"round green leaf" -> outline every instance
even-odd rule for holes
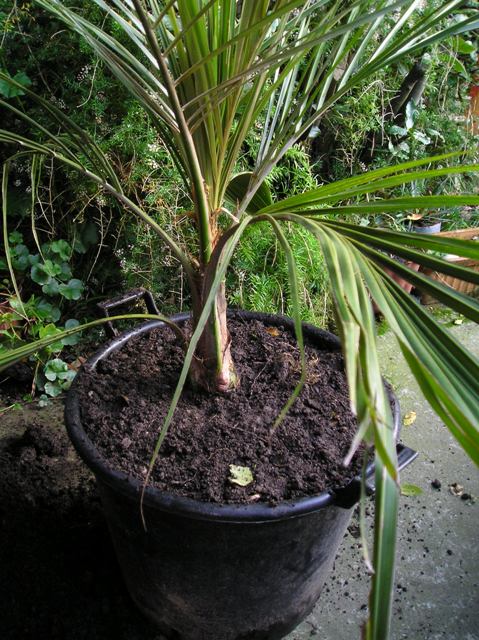
[[[21,271],[23,271],[27,270],[30,265],[29,260],[29,256],[27,255],[21,255],[18,257],[13,257],[12,262],[14,269]]]
[[[53,252],[59,255],[62,260],[66,261],[70,259],[72,252],[72,248],[69,243],[64,240],[58,240],[51,243],[50,247]]]
[[[47,395],[46,394],[42,394],[39,398],[38,405],[42,408],[48,406],[50,403],[50,401]]]
[[[35,312],[36,316],[40,319],[46,320],[50,320],[54,322],[58,320],[60,316],[60,312],[58,308],[54,306],[45,299],[41,298],[36,303],[35,308]]]
[[[76,253],[83,254],[87,253],[87,248],[81,240],[82,239],[76,238],[74,242],[73,249]]]
[[[57,334],[62,330],[58,328],[53,323],[49,323],[49,324],[39,328],[39,338],[43,338],[53,336]]]
[[[29,251],[25,244],[18,244],[14,246],[13,250],[18,257],[23,256],[27,256],[29,255]]]
[[[61,265],[48,259],[46,261],[45,259],[44,267],[46,271],[50,276],[54,277],[60,274],[62,270]]]
[[[57,322],[60,318],[61,317],[61,313],[59,308],[55,306],[52,306],[51,311],[51,318],[53,322]]]
[[[83,227],[80,234],[81,240],[82,245],[87,249],[92,246],[98,243],[99,239],[99,235],[97,227],[95,223],[91,221],[87,221]]]
[[[81,296],[84,286],[81,280],[77,279],[71,279],[68,283],[59,285],[59,293],[64,297],[69,300],[78,300]]]
[[[57,384],[55,384],[51,382],[47,382],[44,388],[45,392],[48,396],[55,397],[56,397],[61,394],[63,390],[61,386]]]
[[[47,284],[51,277],[51,275],[43,264],[34,264],[31,268],[30,274],[32,280],[38,284],[42,285]]]
[[[64,361],[59,358],[55,358],[47,362],[44,369],[44,374],[48,381],[53,381],[57,379],[62,379],[62,375],[68,372],[68,366]]]
[[[78,343],[81,337],[81,333],[77,333],[66,337],[62,339],[62,345],[69,346],[74,345]],[[78,320],[74,319],[68,319],[65,323],[65,329],[70,329],[75,327],[80,324]]]
[[[53,296],[58,294],[59,290],[59,284],[57,280],[53,278],[50,278],[50,279],[46,284],[42,286],[42,292],[46,294],[46,295]]]
[[[17,231],[14,231],[9,234],[8,238],[10,243],[13,244],[18,244],[22,243],[23,239],[23,237],[21,233]]]
[[[68,280],[71,278],[72,274],[71,268],[67,262],[63,262],[60,266],[61,267],[61,271],[59,275],[60,279],[65,280],[63,281]]]
[[[62,381],[62,388],[66,390],[67,389],[69,388],[72,382],[76,375],[75,371],[71,369],[67,369],[67,370],[58,374],[58,379]]]

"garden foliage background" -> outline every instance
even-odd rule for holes
[[[0,303],[4,319],[0,325],[0,349],[12,347],[20,341],[48,335],[95,315],[95,303],[129,288],[144,286],[154,293],[164,314],[189,308],[188,293],[179,264],[147,226],[125,214],[116,203],[98,191],[96,187],[64,167],[35,163],[19,158],[9,174],[8,234],[15,279],[10,275],[2,246],[0,250]],[[477,156],[479,128],[472,109],[479,79],[478,38],[474,33],[467,38],[457,37],[434,47],[419,58],[406,58],[357,88],[333,107],[299,144],[292,147],[269,178],[275,198],[283,198],[319,184],[397,162],[460,149]],[[139,200],[182,246],[191,246],[195,239],[190,203],[178,173],[145,115],[82,41],[54,19],[41,13],[26,1],[0,0],[0,69],[67,112],[89,132],[114,161],[130,198]],[[231,306],[289,314],[287,264],[270,227],[252,225],[244,236],[227,277]],[[314,238],[302,230],[290,228],[289,236],[297,261],[303,318],[323,327],[334,328],[323,259]],[[34,388],[45,398],[60,394],[71,382],[72,370],[61,355],[75,344],[76,336],[52,344],[34,363]],[[478,174],[456,175],[443,178],[427,188],[435,195],[479,191]],[[479,212],[462,208],[425,214],[442,220],[444,230],[479,225]],[[14,101],[41,123],[45,115],[21,90],[0,82],[0,99]],[[414,221],[404,213],[363,217],[360,223],[408,230]],[[259,121],[244,147],[237,171],[250,169],[263,124]],[[87,0],[65,1],[77,6],[88,19],[115,31],[115,25],[104,25],[99,8]],[[21,132],[26,124],[0,105],[3,127]],[[417,183],[404,187],[416,194],[424,193],[425,186]],[[2,162],[13,152],[4,145],[0,150]],[[19,314],[18,292],[24,301],[26,314]]]

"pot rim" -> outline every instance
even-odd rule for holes
[[[244,504],[224,504],[204,502],[163,491],[151,485],[147,486],[144,493],[144,506],[171,513],[201,520],[216,520],[224,522],[260,522],[275,521],[299,516],[331,506],[349,509],[359,500],[361,479],[358,475],[342,488],[327,490],[319,494],[286,501],[273,505],[264,503]],[[139,502],[143,487],[142,482],[121,471],[109,467],[83,429],[80,412],[80,403],[77,389],[81,375],[81,369],[69,390],[65,403],[65,421],[68,434],[77,452],[87,465],[102,482],[131,499]],[[84,363],[90,367],[95,367],[99,361],[120,348],[133,337],[166,325],[162,320],[153,320],[141,324],[120,334],[98,350]],[[255,312],[228,310],[229,314],[237,318],[248,320],[258,319],[274,325],[285,325],[291,329],[293,325],[292,319],[285,316]],[[309,337],[321,341],[326,348],[337,351],[341,348],[339,339],[333,334],[303,322],[303,328]],[[398,400],[389,383],[385,382],[386,390],[391,401],[394,429],[397,439],[400,431],[400,409]],[[181,322],[191,318],[189,313],[171,315],[171,321]],[[374,465],[370,464],[367,470],[367,476],[373,475]]]

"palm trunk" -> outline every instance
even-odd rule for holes
[[[198,344],[190,370],[190,379],[194,386],[210,392],[224,393],[237,386],[239,381],[235,371],[231,353],[231,340],[227,325],[226,309],[227,309],[224,284],[222,284],[216,297],[215,306]],[[193,328],[197,324],[202,308],[193,309]]]

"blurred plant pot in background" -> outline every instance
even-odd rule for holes
[[[418,225],[420,224],[414,224],[411,230],[415,233],[426,234],[435,234],[441,231],[442,221],[425,221],[424,224]]]

